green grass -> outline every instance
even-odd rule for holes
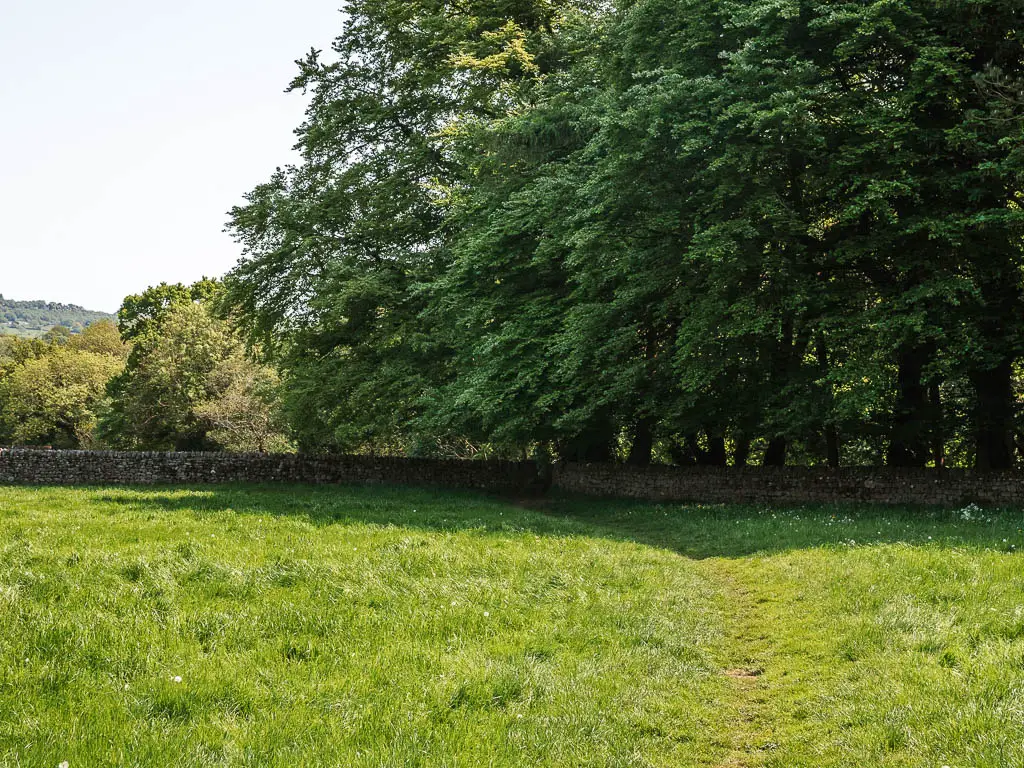
[[[1024,765],[1024,619],[1023,518],[1019,511],[945,512],[870,508],[779,509],[644,504],[556,499],[530,509],[472,494],[403,489],[253,487],[200,489],[0,489],[0,766],[382,766],[676,766],[810,768],[837,766],[1003,767]]]

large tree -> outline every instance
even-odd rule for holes
[[[450,260],[447,213],[463,178],[461,157],[452,148],[451,130],[466,121],[490,119],[517,107],[516,86],[561,63],[545,43],[564,14],[561,5],[535,0],[472,0],[462,3],[422,0],[399,4],[374,0],[356,0],[346,6],[346,24],[327,58],[315,51],[302,61],[292,88],[312,94],[306,122],[297,130],[302,163],[278,171],[233,212],[230,225],[244,248],[244,259],[228,278],[228,292],[253,334],[276,360],[284,375],[288,411],[304,446],[416,450],[419,433],[411,428],[437,383],[446,379],[450,353],[432,315],[425,314],[434,284]]]
[[[276,373],[252,358],[231,321],[218,314],[219,285],[205,280],[192,286],[161,285],[127,298],[118,316],[126,334],[134,343],[124,371],[109,384],[110,402],[101,415],[99,434],[106,443],[117,447],[148,450],[285,450],[290,446],[282,420]]]
[[[231,216],[246,256],[229,280],[229,296],[255,338],[264,340],[282,370],[291,418],[305,446],[415,451],[454,436],[515,451],[547,445],[566,458],[691,463],[879,462],[912,467],[954,461],[993,469],[1012,465],[1018,406],[1014,371],[1022,355],[1021,194],[1024,61],[1015,2],[846,3],[829,0],[637,0],[608,5],[495,2],[395,4],[356,0],[329,61],[311,53],[293,86],[313,91],[307,122],[298,130],[302,163],[280,171]]]

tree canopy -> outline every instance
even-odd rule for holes
[[[352,0],[331,53],[310,52],[291,87],[311,93],[306,120],[297,132],[301,162],[278,171],[232,212],[229,225],[246,254],[226,282],[227,301],[281,371],[287,415],[302,446],[437,454],[471,448],[501,455],[556,454],[569,459],[718,464],[791,463],[1012,466],[1020,457],[1024,115],[1024,58],[1018,2],[840,2],[833,0],[633,0],[616,4],[529,0],[411,1]]]
[[[89,326],[81,334],[71,335],[64,326],[37,339],[25,339],[14,336],[0,336],[0,444],[45,445],[61,448],[91,447],[96,445],[95,431],[98,415],[105,401],[107,383],[123,369],[127,350],[110,320],[101,320]]]
[[[283,451],[291,447],[279,405],[278,378],[273,370],[256,361],[241,341],[232,322],[217,313],[221,285],[206,278],[190,286],[161,284],[126,298],[118,315],[121,335],[133,344],[124,370],[106,386],[111,400],[101,415],[97,433],[104,443],[119,448],[151,450],[188,450]]]

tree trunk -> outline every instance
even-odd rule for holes
[[[939,382],[935,381],[929,388],[929,398],[933,416],[936,426],[933,433],[933,452],[932,456],[934,465],[937,470],[945,465],[945,439],[942,428],[943,420],[943,410]]]
[[[826,458],[828,466],[832,468],[838,468],[840,465],[840,443],[838,431],[833,423],[825,424],[824,434],[826,443]]]
[[[603,414],[596,414],[580,433],[563,445],[560,451],[561,456],[564,460],[591,463],[603,463],[610,462],[613,457],[612,447],[615,436],[615,430],[613,422]]]
[[[669,447],[669,453],[674,463],[679,466],[693,466],[697,461],[692,449],[692,444],[695,443],[695,439],[688,435],[681,442],[673,441]]]
[[[897,385],[896,400],[893,410],[889,444],[886,461],[887,465],[897,467],[923,467],[930,452],[928,444],[928,392],[923,380],[924,368],[930,357],[929,350],[920,345],[905,345],[897,351]]]
[[[992,369],[974,372],[970,377],[975,390],[976,400],[974,418],[976,450],[975,465],[977,469],[987,470],[1010,469],[1014,459],[1012,441],[1013,419],[1012,364],[1007,360]]]
[[[696,464],[706,466],[726,466],[727,458],[724,436],[716,436],[706,433],[708,446],[706,450],[700,447],[696,435],[687,435],[687,448],[690,454],[694,457]]]
[[[826,417],[823,429],[826,445],[826,459],[829,467],[838,468],[840,464],[840,444],[838,431],[831,419],[833,408],[834,395],[831,383],[826,381],[825,404]],[[816,355],[820,374],[823,379],[827,377],[829,370],[828,350],[823,333],[818,333],[816,340]]]
[[[1007,469],[1013,467],[1015,455],[1012,439],[1015,411],[1012,377],[1013,361],[1016,357],[1017,336],[1024,322],[1022,311],[1024,303],[1016,254],[1017,246],[1000,242],[991,247],[992,257],[985,262],[986,271],[979,279],[984,305],[978,323],[977,334],[988,359],[995,363],[972,370],[968,376],[975,393],[973,420],[976,447],[975,466],[979,469]]]
[[[654,424],[651,418],[642,418],[637,423],[634,430],[632,443],[627,463],[636,466],[648,466],[651,462],[654,438],[653,431]]]
[[[708,438],[707,463],[712,466],[726,466],[727,462],[727,456],[724,436],[713,436],[709,434]]]
[[[775,436],[769,442],[763,460],[763,466],[785,466],[788,446],[788,442],[786,438],[782,436]]]
[[[733,457],[733,465],[739,467],[747,466],[749,458],[751,444],[751,440],[740,437],[736,437],[734,442]]]

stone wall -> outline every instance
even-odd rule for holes
[[[537,486],[537,476],[535,464],[493,461],[448,461],[425,459],[348,456],[277,455],[257,454],[30,450],[26,449],[0,450],[0,483],[79,485],[253,483],[276,482],[321,484],[336,483],[438,486],[504,492],[524,492]]]
[[[278,482],[319,484],[334,483],[411,485],[481,490],[522,495],[538,493],[550,488],[569,493],[660,501],[692,501],[712,503],[798,503],[866,502],[888,504],[962,505],[968,503],[1011,506],[1024,504],[1024,473],[980,473],[958,470],[900,470],[880,468],[821,469],[796,467],[780,468],[637,467],[601,464],[560,464],[547,476],[542,476],[531,462],[465,461],[349,456],[266,455],[256,454],[56,451],[0,448],[0,484],[57,484],[80,485],[248,483]]]
[[[798,467],[773,468],[765,467],[732,468],[698,467],[634,467],[622,465],[562,464],[554,476],[553,486],[563,491],[590,495],[668,501],[696,501],[712,503],[809,503],[860,502],[888,504],[959,505],[970,503],[1003,506],[1024,505],[1024,474],[1007,472],[982,473],[963,470],[864,468],[835,469]]]

